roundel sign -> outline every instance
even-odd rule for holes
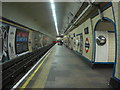
[[[87,54],[88,52],[90,47],[89,40],[90,39],[86,38],[85,43],[85,50]]]

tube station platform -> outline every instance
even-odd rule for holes
[[[97,68],[93,69],[88,66],[79,56],[74,53],[69,49],[64,46],[54,45],[48,52],[41,62],[36,65],[36,67],[30,72],[28,76],[24,78],[24,79],[21,83],[19,82],[16,84],[18,85],[17,88],[37,88],[110,88],[109,83],[109,79],[112,75],[112,68]]]

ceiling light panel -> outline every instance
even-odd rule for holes
[[[59,35],[57,23],[57,19],[55,9],[55,5],[53,0],[50,0],[51,6],[53,17],[56,30],[57,34],[58,35]]]

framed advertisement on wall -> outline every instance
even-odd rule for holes
[[[0,49],[1,47],[0,53],[0,57],[2,62],[5,62],[9,60],[8,49],[8,40],[9,26],[7,24],[1,23],[0,24]]]
[[[24,52],[27,52],[28,50],[28,41],[29,31],[19,28],[17,28],[16,31],[16,38],[15,42],[16,50],[16,54],[20,54]]]
[[[9,54],[9,58],[12,59],[16,57],[15,46],[15,37],[16,31],[16,27],[10,26],[8,36],[8,48]]]

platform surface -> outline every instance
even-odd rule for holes
[[[105,68],[93,69],[91,68],[78,56],[70,50],[64,46],[55,45],[53,48],[53,49],[49,55],[46,59],[42,66],[37,72],[27,85],[25,88],[59,88],[110,88],[108,84],[111,76],[112,76],[112,68]],[[19,89],[20,88],[25,84],[27,80],[30,76],[30,75],[19,85]]]

